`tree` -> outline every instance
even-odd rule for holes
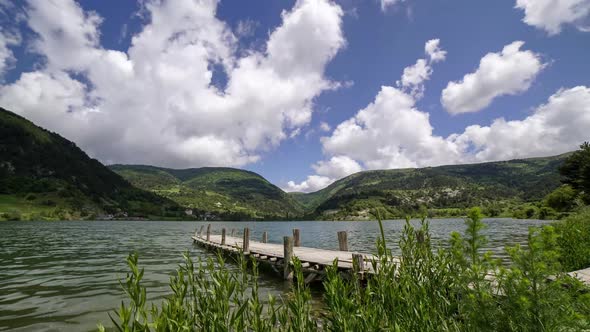
[[[566,184],[556,189],[552,192],[547,195],[544,200],[544,205],[545,205],[559,212],[571,211],[574,205],[577,194],[571,185]]]
[[[590,203],[590,142],[584,142],[580,147],[580,149],[567,158],[564,163],[559,169],[562,176],[564,176],[563,183],[568,184],[578,192],[582,196],[586,203]]]

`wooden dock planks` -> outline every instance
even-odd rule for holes
[[[292,246],[292,257],[296,257],[301,261],[304,274],[306,274],[306,282],[310,282],[321,278],[324,273],[324,269],[328,266],[332,266],[335,259],[338,259],[338,270],[348,273],[372,273],[372,268],[371,261],[374,257],[369,254],[361,254],[347,251],[322,249],[297,246]],[[247,254],[262,262],[266,262],[272,265],[282,266],[284,270],[284,278],[289,280],[292,276],[285,267],[284,261],[285,247],[283,244],[268,243],[248,240],[247,250]],[[216,235],[209,233],[205,236],[200,236],[198,232],[192,238],[194,242],[202,246],[215,249],[219,249],[227,253],[237,253],[243,249],[244,237],[224,236],[222,231],[222,235]],[[357,266],[353,269],[353,256],[356,257]]]
[[[338,258],[338,264],[339,268],[343,268],[352,269],[352,258],[353,252],[334,250],[330,250],[305,247],[293,247],[293,256],[296,257],[302,262],[306,263],[325,266],[332,265],[334,259]],[[284,249],[283,244],[265,243],[254,241],[249,241],[249,251],[250,255],[257,254],[268,258],[273,257],[279,259],[283,259],[284,253]],[[243,240],[237,237],[226,236],[226,245],[221,245],[221,235],[216,235],[210,234],[210,241],[200,237],[192,236],[193,240],[198,243],[212,245],[224,250],[241,249]],[[372,259],[372,255],[364,254],[366,270],[370,267],[368,262]]]
[[[585,284],[590,286],[590,268],[580,270],[567,273],[572,277],[576,278],[581,281]]]
[[[293,246],[293,257],[297,257],[301,262],[305,272],[315,274],[313,273],[322,274],[326,266],[331,266],[336,258],[338,261],[338,268],[341,270],[346,270],[352,274],[354,269],[360,273],[372,273],[372,261],[375,257],[369,254],[362,254],[347,251],[346,235],[339,232],[338,236],[339,240],[339,247],[346,250],[332,250],[295,246]],[[192,237],[195,243],[208,247],[212,247],[220,249],[227,252],[236,253],[243,249],[244,237],[226,236],[224,231],[219,235],[214,235],[210,233],[210,226],[207,226],[207,233],[205,237],[201,236],[202,229]],[[285,249],[284,245],[280,244],[252,241],[248,240],[247,252],[257,260],[285,266],[283,262]],[[590,286],[590,268],[580,270],[567,273],[571,276],[576,278],[585,284]],[[353,262],[356,255],[357,267],[353,267]],[[266,233],[263,239],[266,240]]]

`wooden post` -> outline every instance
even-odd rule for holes
[[[221,243],[221,245],[225,245],[226,243],[226,229],[224,228],[222,228]]]
[[[262,243],[267,243],[268,239],[268,234],[265,230],[265,232],[263,232],[262,239]]]
[[[300,246],[300,230],[298,229],[293,229],[293,240],[295,248]]]
[[[243,251],[244,253],[249,252],[249,228],[245,227],[247,228],[244,228],[243,239]]]
[[[211,224],[208,224],[206,234],[206,240],[209,241],[210,241],[211,228]]]
[[[231,237],[234,237],[235,232],[235,228],[232,228],[231,231]]]
[[[353,253],[352,256],[353,273],[363,273],[364,271],[364,258],[362,254],[357,253]]]
[[[293,277],[290,265],[292,259],[293,253],[293,238],[285,235],[284,240],[284,269],[283,273],[285,281],[286,280],[291,280]]]
[[[204,227],[204,225],[201,225],[200,229],[199,230],[198,237],[200,237],[201,239],[203,231]]]
[[[348,251],[347,236],[347,232],[345,231],[341,231],[336,234],[338,235],[339,249],[341,251]]]

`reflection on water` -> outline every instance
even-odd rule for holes
[[[210,255],[198,247],[193,246],[189,236],[205,222],[177,222],[97,221],[92,222],[0,222],[2,233],[0,240],[0,330],[39,331],[74,331],[95,330],[97,322],[110,323],[107,312],[118,306],[124,297],[117,280],[125,276],[126,270],[125,259],[129,252],[137,251],[140,255],[140,264],[145,270],[145,281],[151,301],[160,299],[168,293],[167,282],[182,258],[181,252],[190,251],[193,257]],[[290,235],[293,228],[300,228],[302,246],[332,249],[338,248],[336,232],[344,230],[348,231],[349,250],[372,253],[379,231],[378,223],[371,222],[215,222],[212,227],[214,232],[220,232],[222,227],[239,230],[250,226],[252,239],[260,239],[264,230],[269,233],[269,242],[282,243],[283,235]],[[528,228],[545,222],[540,221],[500,219],[488,219],[485,234],[489,236],[488,248],[501,258],[504,254],[503,246],[525,242]],[[451,231],[464,231],[463,219],[441,219],[431,221],[430,228],[434,242],[444,245]],[[404,221],[385,221],[384,227],[390,248],[395,248],[404,225]],[[281,292],[287,287],[281,280],[262,276],[261,287],[265,292]]]

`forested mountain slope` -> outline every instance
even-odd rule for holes
[[[560,177],[558,168],[569,154],[564,154],[559,156],[484,163],[408,169],[379,170],[360,172],[342,179],[319,191],[307,194],[291,193],[292,197],[304,205],[308,214],[313,216],[332,215],[336,218],[366,215],[367,209],[382,205],[392,218],[432,209],[464,208],[474,206],[482,206],[489,209],[501,209],[511,204],[518,204],[539,200],[560,185]]]
[[[300,217],[303,212],[302,206],[279,188],[269,182],[261,176],[253,172],[238,169],[221,167],[209,167],[185,169],[172,169],[141,165],[112,165],[110,168],[138,187],[155,193],[173,200],[183,206],[216,214],[225,214],[234,219],[264,219]]]
[[[96,160],[89,157],[72,142],[54,133],[50,132],[11,112],[0,108],[0,213],[4,219],[65,219],[92,218],[102,215],[136,216],[140,217],[155,216],[175,216],[182,212],[181,208],[172,201],[134,187],[120,176],[113,172]]]

